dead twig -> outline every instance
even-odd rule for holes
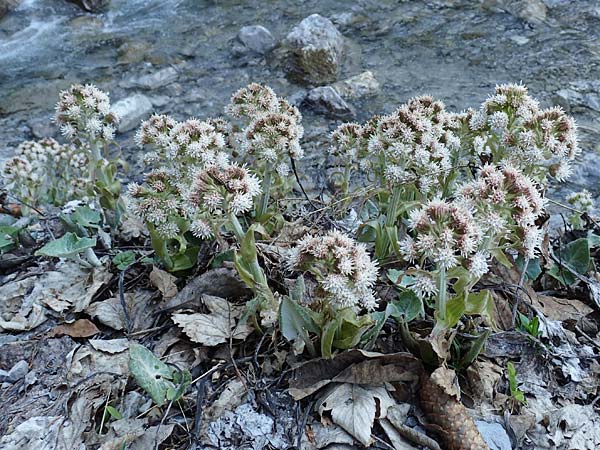
[[[200,443],[200,429],[202,422],[203,409],[203,405],[205,394],[205,390],[206,378],[198,378],[196,385],[197,392],[196,399],[196,407],[194,420],[193,437],[193,444],[190,450],[195,450]]]
[[[308,417],[315,404],[316,400],[312,400],[309,404],[306,409],[306,411],[304,415],[303,414],[303,419],[298,431],[297,443],[296,448],[297,446],[297,450],[302,450],[302,438],[304,434],[306,427],[308,419]]]
[[[127,269],[123,269],[119,274],[118,284],[119,296],[120,301],[124,314],[125,321],[128,337],[131,333],[132,329],[132,325],[128,310],[124,293],[124,279],[125,273]]]
[[[156,431],[155,438],[154,450],[158,450],[159,444],[160,444],[159,439],[159,434],[161,426],[164,424],[165,420],[169,413],[173,403],[173,400],[171,400],[168,405],[167,409],[160,422],[158,426]]]

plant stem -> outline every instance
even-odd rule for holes
[[[230,222],[232,226],[233,230],[234,233],[239,243],[243,240],[245,234],[241,225],[236,215],[230,212],[229,216]]]
[[[97,257],[92,248],[86,248],[84,254],[87,261],[90,264],[95,267],[99,267],[103,265],[101,263],[100,261]]]
[[[438,292],[436,308],[440,320],[444,321],[446,317],[447,290],[446,269],[441,266],[438,270],[438,277],[437,281],[438,287]]]
[[[260,199],[257,212],[257,219],[265,215],[267,211],[270,198],[271,181],[272,169],[272,165],[268,164],[266,168],[262,183],[263,193]]]
[[[397,213],[401,198],[401,187],[395,186],[393,189],[391,197],[388,203],[388,206],[386,214],[386,226],[390,227],[395,225],[398,212]]]

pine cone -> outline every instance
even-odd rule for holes
[[[490,450],[464,406],[456,396],[450,394],[428,375],[424,374],[421,378],[420,400],[421,406],[434,430],[438,432],[448,450]]]

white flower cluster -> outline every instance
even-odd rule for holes
[[[297,108],[290,105],[287,101],[276,96],[272,89],[258,84],[253,83],[233,94],[230,104],[226,107],[226,112],[235,118],[241,119],[247,123],[241,134],[241,148],[243,152],[256,156],[258,165],[272,167],[280,177],[285,178],[289,173],[290,169],[287,161],[289,157],[300,159],[305,155],[299,143],[304,131],[301,122],[301,115]]]
[[[590,213],[594,206],[594,202],[591,193],[585,189],[581,191],[573,193],[567,196],[567,202],[580,212],[586,213]]]
[[[210,224],[226,220],[223,216],[227,214],[241,215],[253,209],[255,197],[261,194],[260,180],[245,167],[234,164],[230,164],[223,167],[212,165],[201,171],[197,172],[190,190],[188,200],[189,215],[195,218],[191,226],[192,231],[198,238],[208,238],[212,236],[212,229]]]
[[[559,108],[540,109],[538,102],[528,95],[527,90],[524,86],[513,84],[496,86],[495,94],[489,97],[478,110],[471,110],[464,116],[472,135],[473,155],[478,156],[484,161],[491,161],[499,165],[510,164],[535,177],[539,182],[544,182],[548,172],[558,181],[565,181],[571,175],[571,164],[580,151],[577,139],[575,121]]]
[[[408,223],[410,234],[399,242],[400,249],[404,259],[408,262],[417,262],[422,266],[428,261],[435,263],[437,268],[447,270],[459,265],[467,266],[474,276],[481,276],[488,271],[488,255],[483,247],[484,233],[481,227],[469,209],[459,202],[436,199],[428,202],[420,208],[410,211]]]
[[[61,133],[68,139],[80,139],[85,136],[93,140],[103,140],[108,142],[112,141],[119,121],[118,117],[110,111],[109,95],[90,84],[83,85],[77,84],[72,86],[67,90],[61,92],[55,110],[55,120],[60,126]]]
[[[175,239],[181,232],[182,221],[184,223],[187,212],[178,189],[173,183],[173,178],[166,170],[157,169],[145,174],[145,182],[143,186],[132,182],[128,187],[128,206],[131,212],[143,220],[151,230],[156,232],[162,239]]]
[[[339,308],[352,308],[356,310],[364,309],[371,310],[376,309],[377,301],[373,289],[378,273],[378,267],[375,261],[372,261],[364,245],[337,231],[333,230],[322,236],[307,235],[299,241],[296,247],[291,250],[288,264],[290,269],[308,272],[314,275],[319,287],[316,293],[319,299]]]
[[[363,128],[360,124],[354,123],[344,123],[337,128],[331,135],[331,142],[330,153],[334,156],[338,157],[345,163],[354,163],[358,158],[364,144],[362,137],[363,137]]]
[[[226,151],[226,136],[223,130],[227,124],[217,119],[202,121],[192,118],[182,122],[178,122],[166,115],[155,115],[142,124],[136,134],[136,141],[140,147],[150,145],[154,151],[148,152],[145,156],[145,163],[150,164],[165,164],[177,179],[188,179],[197,170],[212,165],[225,166],[228,162],[229,157]]]
[[[541,244],[543,237],[543,230],[536,225],[537,220],[545,210],[546,200],[534,181],[514,167],[508,166],[501,168],[487,164],[481,168],[478,177],[474,181],[464,184],[458,189],[457,196],[466,205],[474,209],[487,237],[492,240],[499,240],[498,245],[507,244],[518,248],[527,258],[534,258]]]
[[[161,238],[171,239],[185,232],[191,221],[191,229],[196,236],[207,238],[212,237],[212,229],[205,220],[195,218],[197,207],[191,207],[188,201],[190,190],[198,174],[209,168],[226,169],[229,165],[229,153],[227,147],[227,134],[229,125],[221,119],[210,119],[203,121],[193,118],[179,122],[167,115],[155,114],[141,124],[136,134],[136,141],[140,147],[148,146],[151,150],[144,155],[144,162],[156,168],[145,175],[145,184],[141,186],[134,184],[130,185],[129,191],[131,207],[136,214],[153,227]]]
[[[368,150],[373,161],[379,161],[379,168],[375,162],[374,169],[381,172],[391,186],[406,184],[412,184],[422,193],[426,194],[436,191],[436,187],[452,168],[452,162],[462,143],[455,130],[459,125],[458,116],[446,111],[443,103],[428,96],[422,96],[411,99],[391,114],[376,119],[374,124],[369,124],[361,131],[368,144]]]
[[[53,204],[59,206],[67,201],[81,198],[86,195],[87,171],[87,157],[85,152],[71,145],[63,145],[51,138],[46,138],[39,141],[25,141],[18,146],[13,157],[5,161],[2,172],[3,177],[8,181],[8,189],[24,201],[33,205]]]

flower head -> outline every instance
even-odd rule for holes
[[[246,168],[233,164],[224,167],[210,166],[196,174],[187,200],[192,208],[218,215],[229,213],[236,215],[244,214],[253,208],[254,200],[261,192],[260,180]]]
[[[477,252],[483,240],[483,231],[473,216],[470,210],[458,202],[449,202],[445,200],[436,199],[428,202],[423,207],[410,211],[408,224],[411,235],[401,241],[400,247],[405,260],[412,262],[416,260],[423,261],[428,260],[434,263],[440,268],[449,269],[462,263],[462,261],[471,257]]]
[[[316,294],[319,299],[339,308],[344,308],[348,307],[357,310],[364,308],[371,310],[377,306],[377,300],[373,291],[373,287],[377,278],[378,270],[376,262],[372,261],[364,245],[356,242],[349,237],[333,229],[323,236],[316,236],[308,235],[301,239],[291,253],[288,263],[290,269],[308,272],[314,275],[319,286]]]
[[[92,139],[99,139],[107,141],[111,141],[119,121],[118,117],[110,111],[109,95],[90,84],[85,85],[75,84],[65,91],[61,92],[55,110],[55,120],[60,126],[62,134],[69,139],[81,138],[86,136]]]

